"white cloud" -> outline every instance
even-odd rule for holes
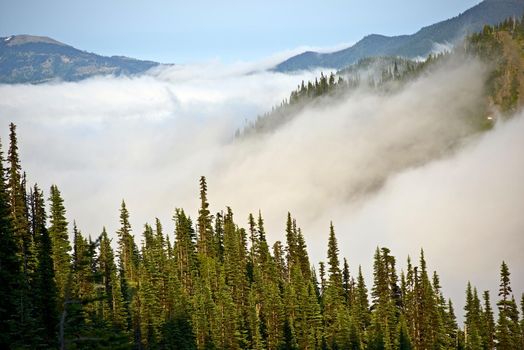
[[[499,285],[497,271],[502,258],[510,263],[517,292],[523,289],[521,248],[524,223],[518,213],[524,206],[522,145],[523,117],[499,126],[481,138],[463,138],[472,131],[468,116],[476,116],[483,93],[484,68],[476,62],[455,63],[409,84],[395,94],[376,94],[360,89],[339,102],[307,109],[291,122],[273,133],[253,139],[233,142],[232,137],[235,129],[280,101],[303,79],[313,78],[317,72],[288,75],[261,71],[253,64],[226,66],[213,62],[205,65],[165,67],[139,78],[97,78],[77,83],[60,83],[32,86],[0,86],[0,125],[5,146],[8,122],[18,123],[22,161],[31,181],[37,180],[43,189],[55,182],[63,192],[69,217],[75,218],[83,232],[97,235],[104,224],[112,234],[117,228],[120,199],[126,198],[135,234],[140,237],[143,224],[159,217],[168,231],[172,231],[171,216],[175,207],[184,207],[195,216],[198,203],[198,177],[207,175],[212,211],[232,206],[239,224],[244,226],[248,212],[263,211],[271,240],[282,239],[286,213],[290,210],[304,231],[313,260],[324,259],[329,220],[333,220],[341,243],[341,252],[349,258],[354,272],[358,263],[370,274],[373,251],[377,245],[389,245],[401,263],[409,253],[416,259],[420,246],[425,248],[430,266],[440,272],[446,292],[460,305],[463,290],[469,278],[483,289]]]

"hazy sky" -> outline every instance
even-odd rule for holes
[[[161,0],[139,1],[135,0],[87,1],[55,0],[0,0],[0,37],[15,34],[29,34],[49,36],[81,49],[107,55],[122,55],[173,63],[184,63],[217,59],[227,62],[258,59],[272,54],[300,47],[338,47],[342,44],[354,43],[367,34],[376,33],[388,35],[410,34],[427,25],[455,16],[476,4],[480,0],[380,0],[358,1],[354,0],[250,1],[195,1]]]

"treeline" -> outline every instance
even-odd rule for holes
[[[471,36],[464,46],[465,52],[475,55],[487,63],[492,67],[488,81],[487,91],[490,104],[498,107],[502,113],[507,115],[513,113],[521,107],[524,100],[524,95],[522,92],[524,89],[524,16],[520,19],[514,18],[509,18],[499,25],[493,26],[485,26],[482,32],[471,35]]]
[[[478,116],[487,124],[480,123],[480,129],[487,129],[491,127],[493,117],[499,112],[506,116],[515,112],[524,102],[524,66],[524,17],[520,19],[510,18],[495,26],[485,26],[482,32],[472,34],[450,52],[431,54],[423,61],[417,61],[396,57],[375,57],[363,58],[356,63],[328,76],[322,74],[313,81],[303,82],[286,98],[269,112],[259,116],[252,122],[236,132],[236,138],[256,134],[270,132],[294,118],[304,107],[319,103],[326,97],[342,97],[360,87],[368,88],[378,92],[389,92],[396,91],[406,83],[426,73],[430,73],[433,67],[438,67],[445,61],[458,57],[477,58],[485,62],[490,70],[486,88],[487,96],[485,115]]]
[[[182,209],[176,209],[173,218],[175,224],[174,241],[169,239],[158,219],[143,228],[141,245],[137,245],[126,206],[122,201],[115,253],[111,239],[104,228],[96,239],[86,238],[74,223],[70,243],[64,204],[59,188],[52,186],[46,203],[43,192],[36,184],[27,190],[26,177],[21,169],[15,126],[11,123],[7,167],[0,170],[0,349],[357,349],[524,349],[524,323],[511,289],[509,267],[502,262],[497,306],[498,316],[496,323],[489,292],[483,292],[481,298],[474,286],[467,285],[464,328],[458,326],[452,302],[444,297],[437,273],[428,271],[422,250],[417,265],[408,259],[406,271],[398,272],[395,258],[387,248],[376,248],[373,266],[373,285],[368,291],[361,268],[353,275],[346,259],[341,259],[333,225],[328,230],[327,261],[318,263],[318,270],[310,262],[304,237],[295,220],[288,214],[285,229],[285,242],[276,241],[271,247],[267,241],[262,214],[248,216],[246,229],[237,225],[231,208],[212,215],[209,209],[206,178],[200,178],[200,208],[194,222]],[[524,314],[524,293],[520,302]]]
[[[255,120],[247,125],[241,130],[236,130],[235,137],[238,138],[245,137],[253,134],[267,132],[271,131],[290,120],[307,105],[317,101],[319,97],[334,96],[344,91],[348,85],[352,83],[351,81],[346,81],[339,75],[337,79],[334,73],[330,73],[328,76],[321,73],[320,77],[306,83],[303,80],[299,86],[290,93],[289,99],[284,99],[279,105],[272,107],[271,111],[258,116]]]
[[[396,91],[405,84],[427,71],[428,68],[449,54],[444,52],[439,54],[430,54],[426,60],[422,62],[396,57],[375,57],[365,58],[350,66],[335,73],[331,72],[328,76],[323,73],[313,81],[302,82],[290,94],[289,98],[285,98],[279,105],[272,107],[271,111],[258,116],[254,121],[248,124],[241,130],[237,130],[235,136],[239,138],[258,133],[265,133],[270,132],[294,118],[304,107],[308,107],[325,102],[327,98],[342,98],[359,88],[363,87],[379,93]]]
[[[418,62],[391,57],[383,57],[362,59],[358,63],[336,73],[331,72],[328,77],[322,71],[320,77],[308,82],[303,81],[290,94],[289,98],[284,99],[279,105],[272,107],[271,111],[258,116],[255,120],[236,132],[235,136],[239,138],[258,133],[270,132],[290,120],[305,107],[323,102],[322,100],[329,97],[340,97],[364,85],[377,90],[383,88],[392,81],[406,81],[408,76],[413,76],[420,71]]]

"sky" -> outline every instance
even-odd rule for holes
[[[331,50],[348,46],[368,34],[376,33],[387,35],[411,34],[423,27],[455,16],[476,4],[480,0],[371,0],[367,1],[345,0],[314,0],[292,1],[271,0],[261,1],[231,1],[113,0],[72,1],[68,0],[0,0],[0,36],[27,34],[48,36],[83,50],[105,55],[120,55],[169,63],[207,62],[211,60],[230,62],[258,60],[282,52],[298,52],[308,49]]]

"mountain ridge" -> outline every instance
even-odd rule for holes
[[[21,83],[37,84],[54,80],[69,81],[78,81],[98,75],[134,75],[139,74],[161,64],[153,61],[140,60],[124,56],[104,56],[78,49],[72,46],[58,41],[50,37],[23,34],[0,37],[0,83],[14,84]]]
[[[453,43],[460,40],[468,34],[480,31],[486,25],[494,25],[509,17],[516,16],[521,17],[524,12],[524,0],[485,0],[454,17],[423,27],[414,34],[406,35],[389,36],[378,34],[369,34],[353,45],[345,49],[329,53],[320,53],[312,51],[307,51],[292,57],[276,65],[272,70],[282,72],[286,72],[311,69],[321,67],[335,69],[341,69],[356,62],[362,58],[380,56],[397,56],[409,58],[425,57],[435,49],[435,45]]]

